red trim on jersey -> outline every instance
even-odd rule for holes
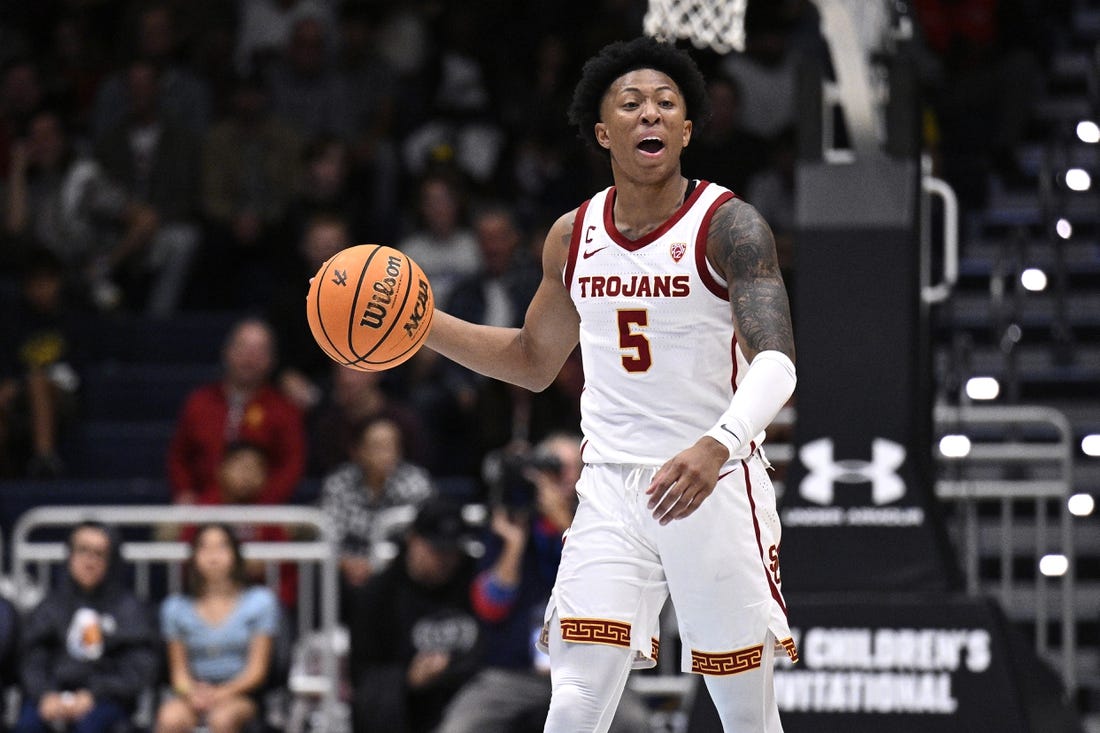
[[[787,610],[780,591],[774,582],[767,565],[767,560],[761,540],[759,524],[756,514],[755,502],[752,495],[752,489],[747,462],[743,459],[741,462],[745,480],[746,491],[753,520],[753,527],[765,575],[773,598],[779,605],[785,616],[787,615]]]
[[[710,184],[705,181],[700,181],[687,199],[670,218],[665,221],[660,227],[636,240],[629,239],[619,232],[614,221],[614,205],[616,189],[612,186],[605,198],[605,204],[603,214],[604,227],[611,239],[621,247],[629,251],[635,251],[651,243],[669,231],[692,207],[703,191]]]
[[[728,288],[721,285],[713,276],[707,265],[706,255],[707,249],[707,240],[712,217],[718,207],[734,198],[735,194],[727,192],[718,197],[708,209],[704,216],[698,232],[695,244],[695,261],[699,277],[710,292],[720,298],[728,302],[729,298]]]
[[[563,276],[564,283],[567,290],[571,289],[571,285],[581,238],[581,234],[584,224],[585,216],[590,200],[586,200],[579,206],[574,220],[572,233],[570,241],[565,270]]]
[[[739,365],[737,357],[737,337],[735,332],[731,339],[731,362],[732,366],[731,375],[731,384],[734,394],[737,390],[737,378],[739,369]]]

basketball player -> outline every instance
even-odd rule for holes
[[[546,388],[579,340],[586,384],[581,400],[585,467],[576,488],[581,501],[567,539],[546,619],[554,688],[546,732],[606,731],[631,667],[653,666],[658,653],[658,614],[671,593],[684,646],[682,669],[703,674],[726,731],[771,733],[782,730],[771,682],[776,647],[795,657],[781,589],[778,555],[780,532],[773,491],[759,446],[764,430],[793,393],[796,379],[789,307],[769,227],[752,207],[715,183],[684,178],[679,157],[706,111],[705,81],[688,55],[672,46],[641,37],[607,46],[586,63],[571,106],[570,118],[609,158],[615,184],[557,220],[545,241],[543,279],[518,330],[476,325],[437,311],[427,346],[480,373],[536,390]]]

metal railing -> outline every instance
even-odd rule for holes
[[[938,463],[941,476],[935,484],[937,498],[961,505],[960,544],[968,594],[981,594],[979,511],[983,504],[999,504],[999,573],[997,593],[1004,608],[1012,608],[1022,594],[1013,569],[1016,550],[1015,508],[1019,502],[1028,502],[1034,512],[1034,567],[1035,643],[1038,654],[1047,659],[1053,656],[1050,640],[1050,593],[1047,576],[1038,569],[1041,559],[1049,553],[1061,554],[1067,561],[1060,578],[1061,672],[1066,689],[1071,695],[1077,686],[1074,529],[1067,501],[1073,486],[1073,431],[1065,414],[1046,407],[969,405],[960,407],[936,406],[935,419],[938,435],[950,432],[966,436],[971,445],[964,455],[953,458],[941,457]],[[1052,528],[1050,501],[1057,502],[1056,525]],[[1011,469],[993,472],[1007,475],[988,476],[988,469]]]
[[[148,506],[84,506],[42,507],[29,510],[20,517],[12,533],[11,556],[13,580],[19,591],[35,590],[44,594],[50,582],[50,566],[64,562],[68,554],[63,540],[35,540],[31,535],[42,528],[69,528],[82,521],[91,520],[114,526],[148,528],[155,537],[157,530],[216,521],[233,525],[277,525],[301,527],[314,532],[315,538],[303,541],[241,543],[244,558],[265,562],[267,585],[277,587],[280,563],[296,563],[298,570],[297,607],[300,638],[309,633],[320,633],[326,642],[320,645],[320,669],[316,675],[307,671],[292,675],[287,684],[292,694],[310,695],[320,700],[322,722],[338,720],[339,674],[336,651],[339,598],[337,554],[334,543],[334,531],[327,516],[317,508],[301,506]],[[123,539],[120,549],[123,560],[133,566],[135,593],[147,600],[150,595],[150,571],[153,565],[165,565],[170,593],[182,589],[181,563],[189,556],[188,544],[177,541],[133,541]],[[316,587],[316,569],[320,570],[320,588]]]

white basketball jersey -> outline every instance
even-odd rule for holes
[[[580,343],[586,380],[581,399],[581,426],[585,441],[583,456],[587,463],[661,464],[699,439],[729,406],[739,373],[744,373],[748,365],[736,344],[726,283],[706,260],[706,238],[714,209],[734,196],[728,189],[701,180],[675,214],[658,229],[632,242],[616,229],[613,217],[615,187],[601,191],[578,209],[564,279],[580,316]]]

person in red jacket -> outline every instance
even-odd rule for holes
[[[272,330],[265,321],[249,317],[237,323],[230,332],[223,350],[223,378],[219,381],[197,387],[186,399],[168,450],[168,471],[173,503],[218,504],[217,469],[227,446],[242,440],[257,445],[269,458],[269,475],[256,503],[275,504],[287,502],[304,474],[306,446],[303,418],[299,410],[270,383],[275,361],[275,342]]]

